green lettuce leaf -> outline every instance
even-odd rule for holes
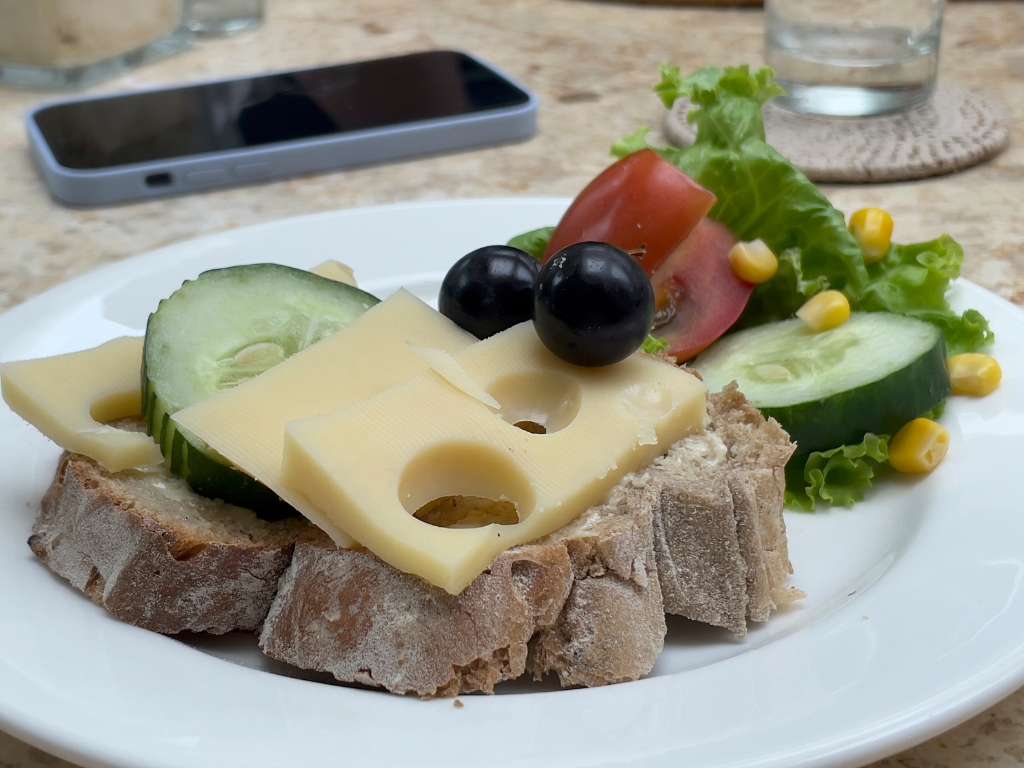
[[[867,433],[861,443],[841,446],[826,451],[812,452],[805,457],[797,456],[786,467],[787,488],[786,493],[786,504],[808,511],[813,511],[819,501],[838,506],[851,506],[862,499],[867,490],[872,486],[876,473],[887,465],[889,436]]]
[[[659,355],[665,352],[668,348],[668,342],[653,335],[649,334],[642,344],[641,348],[643,352],[654,355]]]
[[[951,354],[979,349],[992,343],[994,336],[985,318],[975,310],[969,310],[958,316],[949,306],[946,296],[951,281],[959,276],[963,259],[963,250],[957,242],[946,234],[934,240],[906,245],[894,245],[880,262],[868,266],[869,282],[855,308],[870,311],[886,311],[913,316],[937,325],[944,333]]]
[[[908,310],[903,314],[909,314],[939,326],[946,338],[949,355],[976,351],[988,347],[994,342],[995,334],[991,329],[988,320],[977,310],[969,309],[959,315],[949,309],[944,310]]]
[[[671,108],[680,97],[688,97],[696,109],[691,110],[687,120],[696,124],[698,131],[698,143],[727,148],[736,148],[750,140],[765,140],[762,108],[768,101],[785,92],[775,81],[773,70],[762,68],[754,72],[745,66],[723,68],[709,67],[699,70],[689,77],[683,78],[678,67],[666,66],[661,67],[661,81],[653,88],[666,108]]]
[[[526,232],[511,238],[506,245],[520,249],[529,254],[539,261],[542,257],[550,241],[555,228],[551,225]]]
[[[848,229],[843,214],[833,207],[816,186],[765,142],[762,107],[781,91],[768,67],[753,71],[745,67],[705,68],[685,78],[676,67],[664,67],[655,91],[667,108],[680,98],[687,98],[694,104],[687,118],[697,126],[695,144],[685,149],[651,147],[719,197],[710,214],[743,240],[762,239],[780,256],[780,269],[773,279],[757,287],[737,327],[745,327],[790,317],[809,297],[828,287],[844,291],[855,310],[896,312],[929,321],[943,330],[951,353],[976,350],[992,343],[993,335],[984,317],[974,309],[957,316],[945,300],[950,281],[959,275],[963,254],[959,245],[947,235],[929,242],[894,246],[881,264],[865,265],[860,247]],[[649,146],[644,128],[618,142],[611,151],[621,157]]]
[[[940,420],[944,414],[947,401],[943,399],[940,403],[930,410],[920,415],[921,418],[926,418],[935,421]]]
[[[639,151],[648,148],[648,136],[651,130],[645,126],[617,141],[612,145],[611,154],[618,158],[622,158]]]
[[[698,127],[696,143],[685,149],[670,148],[657,151],[719,198],[710,215],[725,225],[741,240],[763,239],[777,254],[784,254],[787,264],[778,277],[756,288],[743,321],[743,326],[790,316],[809,296],[827,286],[841,290],[854,302],[860,296],[868,279],[861,249],[848,230],[843,216],[808,178],[765,142],[762,108],[766,102],[781,92],[770,69],[765,68],[752,72],[747,66],[703,69],[684,79],[676,67],[665,67],[655,90],[667,107],[682,96],[694,103],[688,118]],[[637,146],[636,135],[625,146]]]
[[[773,279],[760,285],[755,291],[750,302],[736,325],[736,329],[762,324],[780,319],[778,307],[782,306],[799,308],[810,297],[830,287],[828,279],[822,275],[812,278],[805,277],[803,273],[800,248],[790,248],[778,254],[778,271]]]

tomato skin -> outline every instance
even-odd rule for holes
[[[648,274],[653,274],[712,208],[716,201],[714,196],[652,150],[646,149],[628,156],[610,166],[589,183],[575,199],[558,224],[544,255],[544,262],[568,245],[588,241],[606,242],[628,252],[634,252],[641,265]]]
[[[755,286],[742,280],[732,270],[728,255],[736,240],[726,227],[711,219],[703,219],[687,239],[670,256],[652,277],[657,306],[659,310],[670,302],[675,305],[675,314],[666,324],[654,327],[653,334],[670,344],[666,352],[681,362],[691,359],[710,345],[728,330],[743,313]]]

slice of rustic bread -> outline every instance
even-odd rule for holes
[[[649,672],[662,648],[666,629],[652,547],[650,512],[611,501],[543,540],[506,551],[459,596],[451,595],[411,575],[399,572],[365,551],[336,549],[328,539],[298,544],[262,630],[259,645],[268,656],[297,666],[331,673],[339,680],[383,687],[393,692],[435,697],[477,691],[492,692],[496,683],[521,676],[528,669],[538,678],[549,672],[557,673],[563,685],[595,685],[635,679]]]
[[[494,684],[530,672],[536,679],[554,672],[563,686],[596,685],[635,679],[649,673],[663,645],[666,612],[727,628],[742,637],[749,619],[760,621],[801,594],[785,587],[790,572],[782,508],[782,469],[793,447],[776,423],[767,421],[733,388],[709,398],[709,430],[683,440],[643,472],[624,478],[605,502],[547,538],[507,551],[463,593],[454,597],[413,576],[396,571],[365,551],[338,550],[325,540],[299,544],[262,629],[259,645],[268,656],[297,666],[330,673],[340,680],[383,687],[394,692],[431,696],[493,690]]]
[[[749,620],[760,621],[801,594],[785,586],[791,569],[782,514],[782,468],[793,448],[778,425],[761,417],[733,388],[709,399],[709,430],[681,441],[643,473],[625,478],[605,502],[545,539],[506,552],[460,596],[454,597],[383,563],[365,550],[337,550],[325,536],[301,519],[264,522],[249,511],[198,496],[162,469],[110,474],[85,457],[64,454],[28,543],[48,567],[122,620],[160,632],[199,631],[220,632],[261,627],[260,645],[268,655],[304,668],[329,671],[338,678],[426,696],[492,690],[496,683],[528,673],[537,678],[553,672],[563,685],[596,685],[639,678],[651,670],[664,641],[666,612],[725,627],[742,636]]]
[[[222,633],[236,629],[252,630],[259,626],[267,612],[279,578],[290,561],[294,541],[316,530],[299,518],[266,523],[250,511],[199,496],[161,467],[111,474],[81,455],[63,454],[54,481],[43,499],[28,545],[49,568],[121,620],[162,633],[175,633],[186,630]]]
[[[543,540],[540,545],[564,545],[572,567],[573,586],[555,622],[540,628],[529,644],[528,670],[537,681],[550,672],[557,674],[561,686],[594,686],[637,679],[649,673],[663,647],[666,627],[653,543],[654,496],[648,491],[624,485],[616,487],[605,504],[591,509],[576,520]]]
[[[784,467],[795,447],[777,422],[766,419],[732,386],[708,399],[709,423],[706,432],[682,440],[633,481],[655,489],[661,499],[654,520],[657,561],[666,612],[728,629],[741,638],[746,634],[748,620],[763,622],[775,611],[802,597],[802,592],[786,585],[792,571],[782,510],[785,490]]]

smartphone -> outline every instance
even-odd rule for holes
[[[526,139],[536,132],[537,100],[526,88],[479,59],[463,52],[440,50],[296,71],[275,73],[49,103],[32,110],[26,121],[32,152],[54,198],[74,205],[100,205],[174,194]]]

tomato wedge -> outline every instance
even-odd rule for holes
[[[587,241],[608,242],[626,251],[635,252],[638,260],[648,274],[653,274],[688,236],[716,202],[716,197],[652,150],[648,149],[633,154],[613,164],[591,181],[575,199],[557,226],[544,256],[545,261],[562,249],[575,243]]]
[[[715,341],[733,325],[746,307],[754,286],[738,278],[733,271],[727,255],[737,240],[726,227],[706,217],[696,227],[687,239],[669,257],[652,277],[658,315],[670,312],[671,318],[663,325],[656,325],[653,334],[669,344],[667,352],[680,362],[691,359]]]

